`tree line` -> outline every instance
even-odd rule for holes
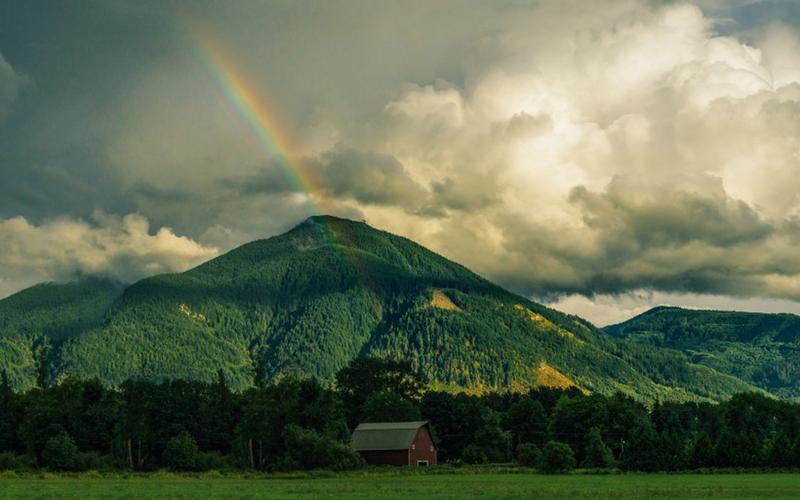
[[[653,471],[673,471],[706,468],[800,468],[800,406],[756,393],[740,394],[721,404],[660,402],[648,407],[625,395],[588,395],[576,390],[540,388],[524,393],[492,393],[480,396],[427,390],[406,363],[360,357],[339,372],[332,387],[313,378],[286,377],[266,386],[257,375],[255,387],[239,392],[231,391],[221,371],[214,383],[178,380],[160,381],[130,380],[112,389],[95,380],[66,379],[51,385],[42,373],[35,388],[19,394],[13,391],[5,373],[0,381],[0,470],[44,468],[57,470],[118,469],[145,471],[167,468],[175,470],[246,469],[270,471],[325,468],[340,470],[361,466],[360,458],[349,444],[352,429],[360,422],[429,420],[441,462],[492,463],[514,462],[548,471],[564,471],[574,467]]]

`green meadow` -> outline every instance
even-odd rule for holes
[[[800,473],[694,474],[545,475],[529,473],[423,474],[343,474],[320,477],[307,476],[289,477],[261,475],[178,475],[157,473],[148,475],[63,475],[47,474],[0,477],[0,498],[365,498],[388,499],[423,498],[449,499],[462,498],[714,498],[723,497],[752,498],[800,498]]]

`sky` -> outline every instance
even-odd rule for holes
[[[129,282],[158,273],[185,270],[248,241],[281,233],[316,213],[354,218],[412,239],[518,293],[604,325],[621,321],[657,305],[800,313],[800,2],[789,0],[712,0],[697,2],[626,0],[567,1],[367,0],[311,1],[32,1],[0,1],[0,298],[39,282],[98,275]]]

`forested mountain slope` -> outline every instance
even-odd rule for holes
[[[734,376],[782,397],[793,398],[800,397],[800,317],[792,314],[774,314],[697,310],[690,310],[674,307],[657,307],[623,323],[605,328],[610,334],[646,345],[676,349],[686,353],[692,361]]]
[[[491,388],[521,390],[537,385],[576,386],[587,392],[625,392],[643,399],[720,399],[754,387],[703,365],[691,363],[683,353],[613,338],[578,317],[568,316],[505,291],[464,268],[404,238],[380,231],[360,222],[321,216],[313,217],[283,235],[247,244],[185,273],[155,276],[131,285],[110,306],[106,296],[97,299],[95,312],[105,310],[100,325],[88,320],[83,326],[55,336],[40,328],[34,312],[18,352],[9,352],[1,361],[19,387],[32,385],[35,379],[30,349],[41,343],[51,344],[52,376],[95,377],[115,385],[131,377],[213,379],[220,368],[235,388],[251,385],[256,366],[268,381],[289,374],[312,375],[328,380],[353,357],[370,355],[409,360],[431,386],[479,391]],[[18,340],[13,329],[0,335]],[[44,314],[61,314],[57,305]]]
[[[31,374],[34,370],[34,354],[41,345],[60,344],[64,340],[101,325],[110,306],[122,293],[124,285],[110,281],[90,278],[86,278],[77,282],[64,284],[48,283],[37,285],[0,300],[0,369],[5,369],[15,384],[28,387],[32,381]]]

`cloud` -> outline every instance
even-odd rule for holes
[[[316,180],[312,201],[334,214],[366,219],[373,225],[403,234],[519,292],[555,300],[561,296],[610,297],[639,292],[800,299],[800,258],[795,250],[800,237],[800,37],[793,2],[661,2],[653,0],[527,2],[413,1],[338,5],[303,2],[235,5],[222,17],[212,3],[186,6],[267,104],[277,127],[294,141],[290,162],[302,162]],[[10,221],[20,214],[36,229],[57,220],[86,221],[96,208],[112,213],[139,213],[157,227],[169,227],[202,247],[226,248],[283,231],[309,215],[308,195],[296,192],[284,173],[289,165],[280,163],[218,86],[196,37],[187,30],[181,14],[165,4],[133,13],[114,9],[75,13],[116,28],[84,34],[66,26],[62,31],[26,25],[25,32],[38,43],[15,48],[41,84],[15,113],[0,141],[0,215]],[[34,63],[66,56],[41,47],[92,47],[85,59],[70,59],[81,71],[65,72],[63,65]],[[90,221],[91,233],[106,226]]]
[[[26,82],[26,78],[15,71],[7,61],[3,57],[0,53],[0,121],[4,121],[10,113],[13,105],[20,91]]]
[[[746,299],[731,297],[726,295],[696,294],[680,294],[639,290],[634,290],[625,294],[609,295],[599,295],[589,298],[578,294],[562,296],[556,301],[548,303],[549,306],[588,319],[600,327],[622,322],[650,309],[655,305],[675,306],[692,309],[731,310],[750,312],[792,313],[800,314],[800,303],[788,300],[776,299]]]
[[[44,281],[67,281],[83,275],[103,276],[126,282],[132,282],[143,277],[160,273],[183,271],[217,255],[217,249],[201,245],[191,239],[174,234],[171,229],[163,227],[152,233],[147,218],[134,214],[120,217],[97,212],[91,221],[61,218],[34,225],[21,216],[0,220],[0,298],[20,288]]]
[[[542,46],[516,32],[487,41],[495,53],[515,54],[487,63],[473,73],[469,84],[456,90],[443,84],[407,88],[384,108],[385,145],[412,173],[427,175],[436,190],[456,178],[461,185],[484,185],[485,200],[473,192],[461,198],[474,202],[421,237],[438,250],[522,292],[540,297],[577,293],[589,296],[623,293],[639,289],[800,299],[800,258],[788,256],[800,207],[798,137],[800,122],[800,56],[792,48],[796,42],[793,30],[785,26],[769,27],[762,36],[764,48],[713,33],[713,23],[695,6],[677,3],[662,5],[629,3],[626,8],[597,16],[596,24],[552,15],[546,22],[558,33]],[[481,252],[475,252],[474,241],[481,241]]]

